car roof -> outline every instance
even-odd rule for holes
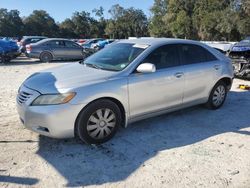
[[[23,36],[23,39],[36,38],[46,38],[48,37],[42,36]]]
[[[184,39],[170,38],[137,38],[139,39],[134,39],[120,40],[119,43],[130,43],[141,44],[154,45],[158,45],[168,43],[174,44],[175,43],[182,43],[193,44],[197,44],[201,45],[203,44],[198,41],[188,40]]]
[[[44,42],[56,40],[62,41],[66,41],[75,42],[69,39],[57,38],[47,38],[45,39],[44,39],[41,41],[38,42]]]
[[[117,42],[120,43],[129,43],[141,45],[148,45],[153,47],[155,46],[159,46],[167,44],[192,44],[201,46],[205,48],[215,55],[217,58],[221,59],[225,59],[225,55],[216,50],[206,44],[202,43],[198,41],[184,39],[170,38],[139,38],[137,39],[133,39],[121,40]]]

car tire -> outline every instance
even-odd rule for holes
[[[10,62],[11,60],[11,58],[9,57],[3,57],[1,61],[1,63],[5,64]]]
[[[104,100],[98,100],[90,104],[80,112],[76,122],[76,133],[79,138],[84,142],[88,144],[100,144],[106,142],[112,138],[115,134],[122,121],[121,112],[118,106],[113,102],[112,101],[103,99]]]
[[[207,108],[215,110],[221,107],[224,103],[227,96],[227,88],[226,84],[222,81],[218,81],[220,82],[217,82],[215,86],[213,88],[211,92],[208,100],[206,104],[206,106]]]
[[[53,59],[53,57],[51,53],[47,52],[43,52],[40,56],[40,60],[43,62],[46,62],[47,63],[52,61]]]

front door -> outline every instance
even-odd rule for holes
[[[178,52],[177,45],[165,45],[153,51],[148,57],[144,59],[142,63],[150,63],[155,64],[156,68],[156,72],[150,73],[137,73],[136,71],[129,76],[128,81],[130,111],[130,115],[132,118],[137,116],[144,115],[148,113],[154,112],[177,106],[182,104],[183,93],[184,79],[183,68],[180,64]]]

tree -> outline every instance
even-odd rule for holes
[[[61,23],[59,25],[60,36],[62,37],[71,38],[76,38],[78,37],[76,33],[74,32],[74,28],[76,27],[74,23],[71,19],[68,18]]]
[[[131,8],[125,9],[119,5],[115,5],[109,10],[109,14],[110,13],[112,18],[108,21],[107,26],[105,30],[107,35],[113,38],[127,38],[133,36],[133,37],[137,37],[148,36],[148,21],[146,16],[143,12],[142,10],[138,9]]]
[[[239,21],[237,25],[241,36],[243,36],[240,38],[243,38],[250,35],[250,0],[242,0],[240,1],[239,14]]]
[[[155,0],[154,4],[153,5],[150,10],[153,15],[150,19],[149,22],[149,31],[151,36],[158,37],[170,37],[172,36],[171,32],[169,28],[165,23],[163,19],[163,18],[167,13],[168,4],[168,0]]]
[[[75,28],[74,29],[75,34],[83,38],[90,38],[91,36],[91,28],[90,24],[91,24],[93,20],[90,16],[90,13],[83,11],[81,12],[75,12],[72,17],[71,19],[74,24]]]
[[[19,15],[19,11],[15,10],[11,10],[9,11],[6,9],[0,9],[0,35],[3,36],[10,36],[8,37],[20,36],[23,32],[24,26],[22,21]]]
[[[187,38],[192,39],[196,38],[196,32],[192,22],[193,9],[194,5],[194,0],[181,0],[177,1],[173,0],[169,0],[168,5],[167,12],[165,16],[164,15],[163,20],[165,24],[171,32],[174,37],[183,38]]]
[[[229,26],[227,23],[231,18],[232,14],[231,1],[229,0],[211,0],[209,1],[205,0],[201,0],[195,4],[194,8],[193,21],[195,29],[197,30],[198,36],[201,40],[225,40],[228,36],[230,39],[230,32],[232,31],[233,25]]]
[[[94,15],[100,19],[98,21],[94,21],[93,24],[95,25],[93,25],[95,29],[91,29],[94,31],[96,30],[97,33],[96,34],[97,36],[102,37],[105,35],[105,30],[107,23],[107,22],[104,17],[104,9],[101,5],[101,7],[98,8],[100,9],[95,9],[91,11],[96,14]]]
[[[58,26],[55,22],[54,20],[46,11],[42,10],[34,10],[32,14],[24,19],[25,29],[26,35],[38,35],[54,37],[58,36],[58,32],[59,30]]]

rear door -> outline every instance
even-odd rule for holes
[[[197,101],[197,103],[201,102],[205,102],[211,89],[214,85],[215,75],[217,71],[220,71],[221,67],[216,57],[203,47],[198,45],[192,44],[180,44],[179,47],[180,52],[181,62],[184,67],[185,79],[184,94],[183,103],[193,102]]]

